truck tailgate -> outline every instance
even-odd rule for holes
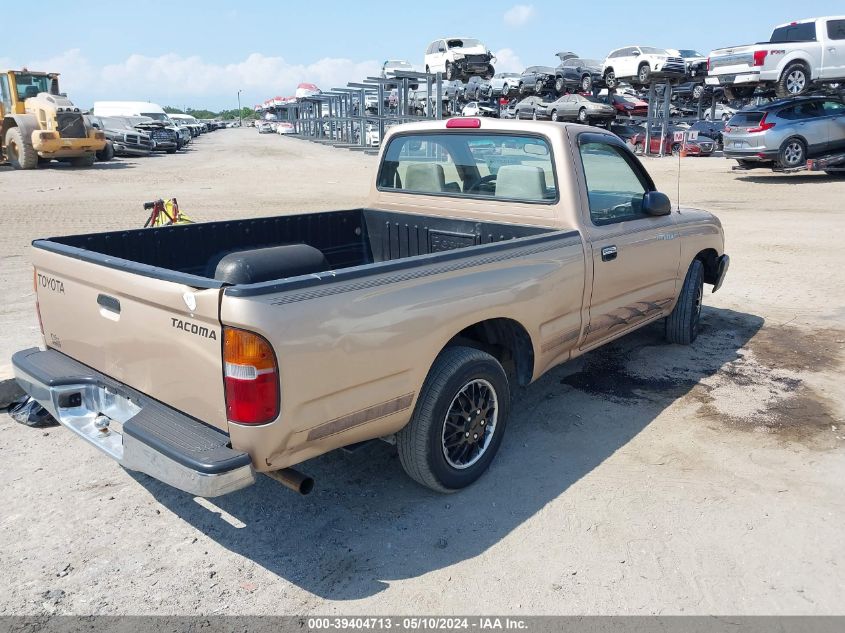
[[[102,373],[176,409],[225,431],[227,426],[222,373],[222,329],[218,317],[219,289],[196,289],[180,283],[158,279],[49,251],[35,247],[33,251],[36,292],[46,345]]]

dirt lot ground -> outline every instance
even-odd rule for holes
[[[330,454],[302,466],[317,482],[317,493],[302,499],[265,477],[256,487],[210,502],[176,492],[143,475],[129,474],[60,428],[29,430],[0,413],[0,570],[0,614],[72,613],[77,614],[418,614],[425,613],[828,614],[845,612],[845,388],[841,379],[845,342],[845,252],[845,182],[812,175],[732,174],[728,160],[683,159],[681,201],[719,213],[733,265],[723,290],[706,298],[702,335],[690,348],[666,346],[656,325],[551,373],[517,394],[508,434],[490,473],[468,491],[450,496],[435,495],[404,478],[393,448],[379,442],[353,454]],[[0,377],[12,352],[37,343],[27,244],[35,237],[141,226],[141,201],[175,195],[200,221],[362,205],[377,159],[248,130],[224,130],[202,137],[186,155],[114,161],[83,172],[59,166],[24,174],[0,167],[0,279],[5,297],[0,309]],[[662,189],[676,198],[677,159],[645,161]]]

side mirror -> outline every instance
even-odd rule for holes
[[[671,203],[669,197],[661,192],[655,191],[651,191],[644,194],[641,209],[644,214],[651,216],[665,216],[671,214]]]

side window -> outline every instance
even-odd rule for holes
[[[845,115],[845,103],[837,101],[826,101],[822,103],[824,114],[830,116],[841,116]]]
[[[580,152],[587,185],[591,220],[595,225],[603,225],[641,218],[641,207],[644,194],[649,190],[649,186],[636,171],[625,155],[623,149],[603,142],[586,142],[580,144]]]
[[[845,40],[845,19],[841,19],[837,20],[829,20],[827,23],[827,30],[828,38],[834,40]]]
[[[11,112],[12,105],[10,89],[8,81],[8,77],[4,75],[0,75],[0,102],[3,106],[6,113]]]

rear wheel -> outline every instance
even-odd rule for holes
[[[801,167],[806,161],[806,145],[800,138],[791,138],[784,142],[779,151],[778,160],[781,166],[785,168]]]
[[[559,94],[563,94],[565,90],[565,83],[562,77],[558,77],[555,81],[555,92]]]
[[[397,435],[397,445],[400,461],[407,474],[418,483],[440,492],[452,492],[468,486],[479,478],[488,468],[500,446],[508,417],[510,401],[508,381],[502,366],[494,357],[478,349],[460,346],[447,348],[437,357],[422,388],[411,420]]]
[[[551,120],[555,122],[559,121],[559,118],[557,110],[552,110],[551,115]]]
[[[580,86],[582,92],[586,93],[590,93],[592,90],[592,78],[589,74],[582,77]]]
[[[702,262],[698,260],[694,260],[689,268],[677,302],[671,314],[665,320],[665,337],[671,343],[687,345],[693,342],[697,336],[702,305],[703,293],[703,274],[704,270]]]
[[[7,157],[10,163],[14,169],[35,169],[38,164],[38,155],[34,148],[24,138],[19,128],[13,127],[7,131],[5,141]]]
[[[803,64],[797,63],[788,66],[784,71],[775,86],[775,92],[778,97],[788,97],[801,95],[808,90],[810,82],[809,74],[806,67]]]

